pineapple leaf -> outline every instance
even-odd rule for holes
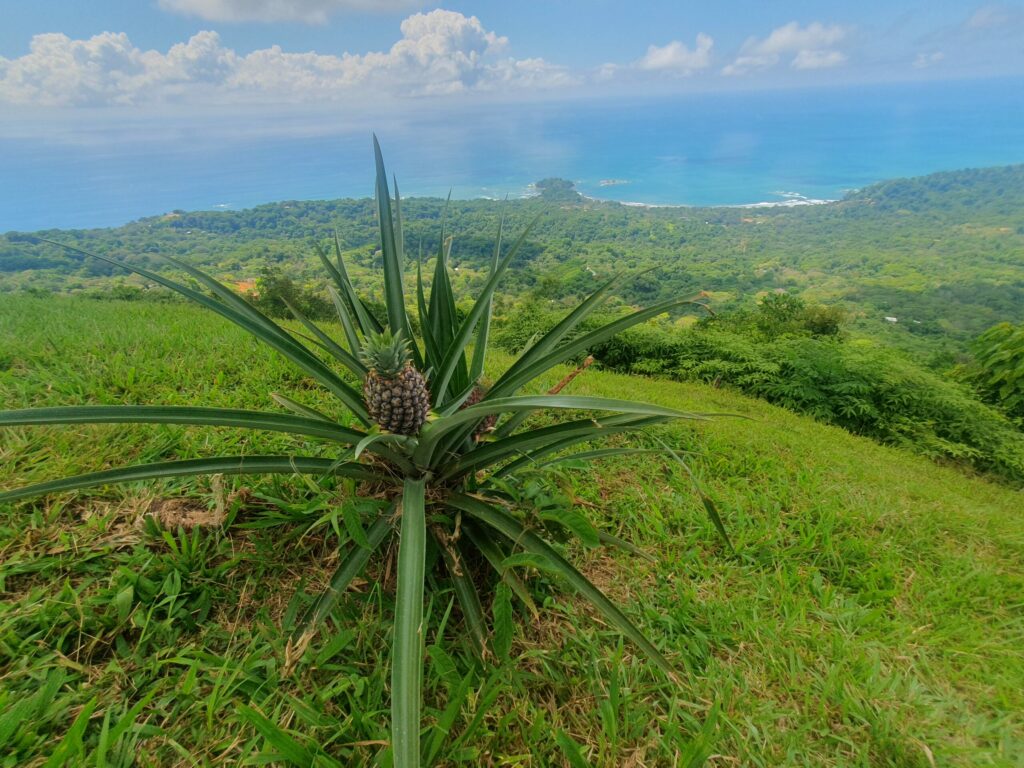
[[[301,474],[324,475],[331,474],[363,480],[382,481],[387,478],[360,465],[349,462],[339,464],[329,459],[283,456],[232,456],[152,463],[90,473],[55,480],[0,493],[0,502],[13,501],[34,496],[104,485],[165,478],[218,474]]]
[[[693,304],[692,300],[670,299],[638,311],[605,325],[598,329],[566,343],[516,371],[509,371],[498,380],[488,394],[493,397],[499,397],[513,393],[521,386],[537,377],[549,369],[612,337],[626,329],[678,307]]]
[[[420,435],[420,442],[413,459],[421,466],[429,466],[434,458],[435,449],[443,437],[464,424],[476,423],[488,415],[525,410],[546,409],[573,410],[602,410],[620,413],[700,420],[705,420],[709,417],[704,414],[692,413],[657,405],[609,398],[555,395],[541,395],[500,398],[494,399],[486,398],[480,403],[429,424]]]
[[[444,395],[459,363],[465,364],[465,350],[474,329],[485,313],[489,311],[490,301],[500,279],[540,216],[533,219],[490,275],[470,313],[449,342],[436,380],[435,403],[445,403]],[[456,384],[460,390],[465,387],[466,383]]]
[[[370,423],[358,393],[341,380],[326,364],[282,329],[253,308],[241,298],[203,273],[188,266],[187,271],[191,270],[204,278],[202,282],[210,287],[215,285],[227,292],[230,300],[219,301],[178,282],[169,279],[155,272],[53,240],[39,238],[44,242],[105,262],[148,278],[219,314],[269,345],[324,386],[343,402],[365,425]]]
[[[461,494],[455,494],[448,499],[448,505],[460,510],[515,542],[524,551],[543,557],[549,565],[552,572],[557,574],[585,598],[610,622],[635,644],[673,680],[678,680],[675,670],[669,662],[632,622],[595,586],[539,536],[502,510],[477,497]]]
[[[328,616],[352,580],[363,571],[372,553],[377,549],[392,530],[390,512],[386,512],[377,518],[366,533],[367,546],[363,547],[355,543],[351,544],[346,555],[342,557],[340,564],[331,579],[329,586],[308,609],[303,617],[297,624],[292,636],[292,643],[299,646],[299,653],[319,626]]]
[[[543,468],[574,461],[579,462],[589,462],[614,456],[631,455],[663,455],[664,451],[658,449],[624,448],[604,448],[568,454],[536,463],[535,468]]]
[[[514,473],[525,467],[536,468],[543,466],[538,460],[553,453],[557,453],[580,443],[596,439],[602,439],[604,435],[636,431],[657,423],[663,423],[667,419],[648,419],[645,424],[643,420],[639,420],[635,425],[610,428],[607,432],[598,434],[571,436],[549,444],[543,445],[536,449],[524,454],[515,460],[495,471],[492,476],[496,478],[505,477]],[[570,459],[572,454],[561,459],[563,461]]]
[[[0,427],[7,426],[100,423],[151,423],[224,426],[282,432],[322,438],[345,444],[355,444],[366,434],[320,418],[305,418],[280,413],[204,407],[171,406],[101,405],[97,406],[74,406],[0,411]]]
[[[478,591],[470,575],[466,570],[466,562],[461,546],[447,538],[438,530],[434,536],[460,605],[464,617],[469,627],[471,640],[474,650],[481,659],[487,658],[487,634],[484,615]]]
[[[329,423],[334,423],[328,416],[319,411],[298,402],[280,393],[273,392],[269,394],[273,400],[283,407],[299,415],[307,418],[325,421]]]
[[[476,525],[470,520],[463,520],[463,530],[472,543],[515,594],[536,619],[539,615],[539,611],[526,586],[514,571],[505,564],[507,557],[493,537],[484,532],[478,530]]]
[[[327,290],[334,306],[341,325],[342,325],[350,350],[354,356],[358,354],[361,347],[361,343],[352,318],[342,296],[334,286],[328,286]]]
[[[356,376],[361,379],[365,376],[367,369],[358,359],[339,345],[327,334],[310,320],[286,298],[282,299],[294,317],[306,327],[319,341],[325,350],[352,372]]]
[[[474,345],[473,355],[469,375],[470,381],[474,384],[479,381],[484,372],[487,346],[489,341],[489,336],[492,317],[493,293],[486,298],[486,306],[481,318]],[[495,245],[490,266],[490,274],[493,275],[497,271],[500,258],[505,220],[504,212],[499,222]]]
[[[481,469],[507,459],[522,456],[530,449],[553,444],[562,440],[576,438],[580,440],[596,439],[626,431],[639,429],[665,421],[665,417],[626,415],[618,415],[593,419],[584,419],[556,424],[526,431],[482,445],[460,457],[440,476],[445,479]]]
[[[406,477],[404,483],[399,547],[396,603],[392,651],[391,722],[393,759],[395,765],[404,768],[417,768],[420,764],[420,750],[419,739],[422,678],[423,614],[426,544],[425,513],[425,479]]]
[[[406,311],[403,285],[403,275],[402,252],[404,248],[397,243],[388,181],[378,140],[374,135],[373,140],[376,168],[376,193],[384,272],[385,299],[389,326],[393,334],[403,333],[412,342],[413,336]],[[413,342],[411,346],[412,355],[417,367],[422,367],[422,360],[418,349]]]
[[[383,330],[383,326],[367,309],[356,293],[347,272],[341,253],[340,240],[336,229],[334,235],[334,244],[336,267],[336,271],[341,280],[340,287],[343,296],[345,296],[355,315],[364,336],[373,333],[378,333]]]

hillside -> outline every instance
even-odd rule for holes
[[[673,687],[579,603],[539,577],[538,593],[557,617],[540,622],[517,615],[520,632],[510,663],[485,673],[474,665],[460,618],[432,605],[427,632],[427,722],[436,723],[465,684],[474,691],[445,728],[430,724],[425,735],[445,764],[485,765],[495,754],[559,766],[574,741],[592,766],[681,765],[715,753],[714,763],[759,766],[1014,766],[1024,752],[1024,613],[1024,515],[1019,492],[723,390],[589,370],[571,385],[573,393],[642,399],[685,409],[745,415],[662,429],[659,437],[692,453],[692,467],[721,508],[738,554],[723,549],[682,471],[672,465],[625,457],[566,471],[553,491],[569,495],[594,522],[656,556],[653,563],[615,551],[571,549],[568,557],[622,604],[682,673]],[[58,747],[79,745],[83,754],[166,765],[241,764],[269,744],[323,745],[323,764],[366,765],[387,737],[387,643],[393,593],[361,586],[349,593],[307,656],[286,672],[280,629],[296,617],[295,588],[320,588],[333,570],[332,552],[350,536],[335,514],[346,489],[251,477],[106,487],[0,509],[0,743],[11,764],[34,765]],[[220,320],[187,306],[7,295],[0,304],[0,398],[6,406],[138,402],[270,408],[269,391],[285,392],[318,408],[328,402],[274,355]],[[0,488],[132,460],[198,456],[230,446],[234,452],[288,451],[288,439],[265,432],[240,438],[229,430],[109,427],[0,430]],[[603,208],[573,214],[667,223],[684,213]],[[770,214],[764,226],[783,233],[792,222],[844,216],[837,210]],[[213,522],[180,534],[142,524],[148,512],[170,523]],[[258,729],[242,704],[269,718]],[[120,230],[126,248],[140,224]],[[88,233],[101,246],[112,233]],[[181,236],[169,223],[160,237]]]
[[[464,270],[463,285],[479,283],[502,212],[514,233],[535,215],[541,215],[505,288],[510,293],[558,299],[584,293],[604,276],[624,268],[657,268],[623,295],[627,301],[646,301],[705,289],[719,309],[751,305],[758,293],[780,289],[846,307],[870,333],[886,333],[905,346],[932,341],[958,345],[999,321],[1024,321],[1024,165],[943,173],[874,185],[833,204],[790,208],[646,208],[581,199],[572,194],[499,203],[483,200],[451,202],[447,230],[454,235],[453,257]],[[310,241],[326,242],[336,227],[348,261],[367,278],[375,274],[376,228],[371,200],[281,202],[238,212],[173,212],[109,230],[47,231],[45,236],[166,269],[156,254],[176,255],[231,279],[254,278],[266,266],[282,266],[315,288],[323,281]],[[127,279],[110,266],[71,256],[50,245],[31,245],[22,234],[0,236],[0,290],[78,291],[101,288]],[[445,202],[435,199],[404,200],[408,252],[429,258],[436,246]],[[884,316],[898,317],[898,327],[886,328]]]

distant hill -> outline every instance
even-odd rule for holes
[[[1007,217],[1018,221],[1020,227],[1024,227],[1024,164],[983,169],[971,169],[937,173],[921,177],[881,182],[849,195],[846,201],[866,203],[882,211],[903,211],[942,217],[955,216],[966,220],[978,217]]]

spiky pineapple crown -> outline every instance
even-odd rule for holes
[[[403,370],[410,359],[408,342],[400,332],[394,336],[389,330],[385,330],[381,333],[369,335],[364,344],[361,354],[364,363],[379,375],[386,378],[394,377]]]

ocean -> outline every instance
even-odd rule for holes
[[[672,205],[734,205],[831,200],[876,181],[952,169],[1024,162],[1024,81],[1006,79],[819,89],[694,94],[627,99],[465,106],[455,110],[417,109],[380,118],[375,130],[404,196],[517,197],[530,194],[533,181],[553,176],[571,179],[586,196],[637,203]],[[373,169],[369,119],[325,112],[277,131],[249,130],[260,117],[239,114],[235,131],[221,123],[207,135],[200,121],[178,118],[167,125],[126,124],[104,134],[102,118],[86,131],[40,132],[38,136],[4,130],[0,115],[0,231],[113,226],[176,209],[234,210],[274,201],[368,196],[372,190]]]

